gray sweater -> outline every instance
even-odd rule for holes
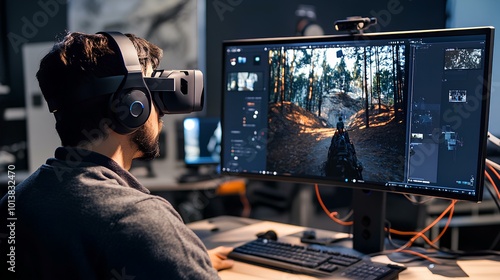
[[[198,237],[184,224],[179,215],[168,201],[160,197],[152,195],[129,173],[105,156],[87,151],[67,148],[57,148],[55,158],[50,159],[33,174],[16,188],[15,273],[8,272],[6,265],[10,266],[4,259],[9,248],[3,238],[7,229],[2,225],[0,232],[1,262],[0,266],[2,275],[13,276],[17,279],[152,279],[219,279],[218,274],[212,267],[205,247]],[[0,211],[1,225],[6,221],[7,201],[5,196],[0,203]]]

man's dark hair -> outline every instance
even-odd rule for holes
[[[101,34],[86,34],[77,32],[67,33],[61,41],[56,43],[51,50],[40,62],[40,68],[36,75],[43,95],[46,100],[54,100],[63,105],[55,111],[56,123],[56,129],[63,146],[76,146],[107,137],[106,127],[112,125],[108,108],[110,95],[104,95],[77,102],[78,89],[93,79],[124,74],[123,61],[117,50],[111,49],[106,36]],[[131,34],[126,34],[134,45],[137,51],[144,75],[149,64],[155,70],[159,65],[163,50],[155,45],[143,39]]]

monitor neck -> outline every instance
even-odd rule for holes
[[[386,216],[386,192],[356,189],[353,192],[353,216],[354,220],[353,227],[353,249],[366,254],[380,252],[384,250],[384,244],[385,236],[384,223]]]

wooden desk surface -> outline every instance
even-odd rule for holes
[[[194,232],[198,234],[209,250],[218,246],[227,246],[232,247],[240,245],[248,241],[255,239],[256,234],[262,232],[272,229],[278,234],[279,240],[292,243],[301,243],[298,237],[306,228],[298,226],[280,223],[227,216],[223,216],[187,224]],[[433,279],[473,280],[480,279],[499,279],[500,275],[500,262],[488,260],[465,260],[456,262],[469,277],[446,277],[434,274],[426,266],[412,266],[408,268],[400,274],[400,279],[412,279],[410,280]],[[236,261],[234,267],[230,269],[221,271],[219,274],[222,279],[254,280],[261,279],[273,279],[278,280],[291,279],[298,280],[319,279],[317,278],[300,274],[293,274]],[[340,238],[348,236],[346,233],[338,233],[319,230],[323,236],[326,234],[331,237]],[[392,263],[386,256],[377,256],[371,260],[386,263]]]

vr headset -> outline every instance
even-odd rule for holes
[[[163,114],[181,114],[190,113],[194,111],[200,111],[203,109],[204,101],[204,94],[203,75],[201,71],[197,70],[160,70],[154,70],[152,77],[145,77],[144,80],[153,98],[153,101]]]
[[[102,95],[110,95],[109,103],[110,113],[114,124],[113,129],[119,133],[126,134],[133,132],[145,123],[149,116],[154,102],[159,111],[164,114],[184,114],[203,110],[204,97],[203,74],[198,70],[155,70],[150,77],[143,77],[142,70],[136,50],[133,44],[127,36],[118,32],[99,32],[107,37],[111,48],[116,51],[123,59],[123,75],[92,79],[80,87],[71,98],[74,103]],[[52,99],[47,101],[50,112],[55,113],[57,118],[57,111],[63,110],[67,102]]]

